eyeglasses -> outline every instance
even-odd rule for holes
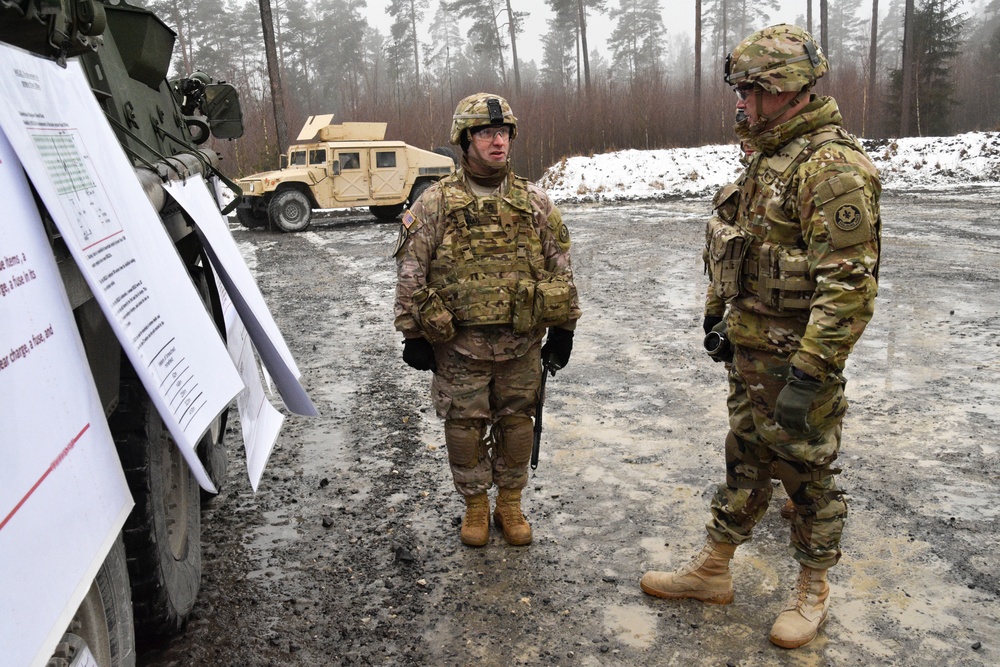
[[[490,126],[479,128],[473,131],[472,134],[477,140],[487,142],[485,141],[491,142],[498,136],[504,139],[508,139],[510,136],[510,127],[506,125],[498,127],[490,127]]]
[[[736,86],[734,89],[739,99],[745,101],[753,90],[754,90],[754,86],[752,85],[748,85]]]

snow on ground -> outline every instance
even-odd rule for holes
[[[734,180],[741,169],[738,148],[735,144],[646,151],[626,150],[587,157],[569,157],[549,168],[538,183],[558,202],[614,201],[679,197],[709,197],[721,186]],[[863,140],[866,148],[882,175],[883,190],[939,189],[965,185],[1000,185],[1000,132],[974,132],[948,137]]]

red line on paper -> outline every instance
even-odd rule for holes
[[[0,529],[1,531],[14,515],[25,503],[28,499],[37,489],[47,477],[51,473],[60,465],[84,434],[91,427],[88,422],[79,433],[73,438],[53,461],[45,472],[10,512],[0,523]]]

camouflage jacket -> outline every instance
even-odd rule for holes
[[[728,334],[734,344],[786,356],[792,365],[824,381],[840,378],[848,356],[873,314],[876,294],[881,230],[879,203],[881,188],[878,172],[857,140],[843,130],[837,103],[830,97],[814,97],[798,115],[754,139],[755,152],[737,183],[740,197],[734,222],[747,242],[742,255],[737,294],[729,299]]]
[[[396,297],[394,306],[395,328],[409,338],[424,335],[417,317],[414,296],[433,281],[438,287],[444,275],[433,268],[442,264],[437,258],[461,247],[460,231],[455,209],[461,210],[465,218],[476,219],[485,200],[499,199],[501,208],[522,206],[525,201],[530,209],[532,243],[527,245],[541,256],[528,258],[532,265],[541,266],[546,274],[557,275],[573,284],[569,233],[558,210],[541,188],[512,174],[501,186],[499,196],[483,197],[476,195],[467,185],[462,170],[430,187],[404,216],[396,251],[397,273]],[[478,359],[506,360],[520,356],[544,336],[544,327],[517,334],[511,325],[490,324],[475,326],[458,326],[456,336],[446,343],[465,356]],[[581,314],[574,288],[568,318],[557,325],[572,330]],[[450,197],[455,201],[445,202],[446,197]]]

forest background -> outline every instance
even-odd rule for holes
[[[172,73],[181,77],[199,69],[237,86],[247,127],[243,139],[213,145],[223,156],[224,170],[232,177],[277,167],[277,156],[310,115],[334,112],[336,121],[387,121],[387,137],[425,148],[445,145],[456,101],[473,92],[490,90],[508,98],[518,118],[518,137],[512,155],[515,170],[534,180],[564,157],[633,148],[645,150],[732,142],[735,97],[721,78],[726,55],[742,38],[772,22],[780,7],[802,5],[794,20],[819,39],[832,67],[815,91],[837,98],[848,129],[862,137],[939,136],[975,130],[1000,130],[1000,0],[881,0],[808,0],[683,0],[695,7],[693,26],[670,25],[672,0],[544,0],[550,11],[546,26],[526,25],[528,0],[386,0],[385,15],[369,23],[366,0],[141,0],[137,3],[156,11],[177,34]],[[264,29],[273,25],[273,59],[267,59]],[[540,61],[517,56],[520,51],[541,53]]]

